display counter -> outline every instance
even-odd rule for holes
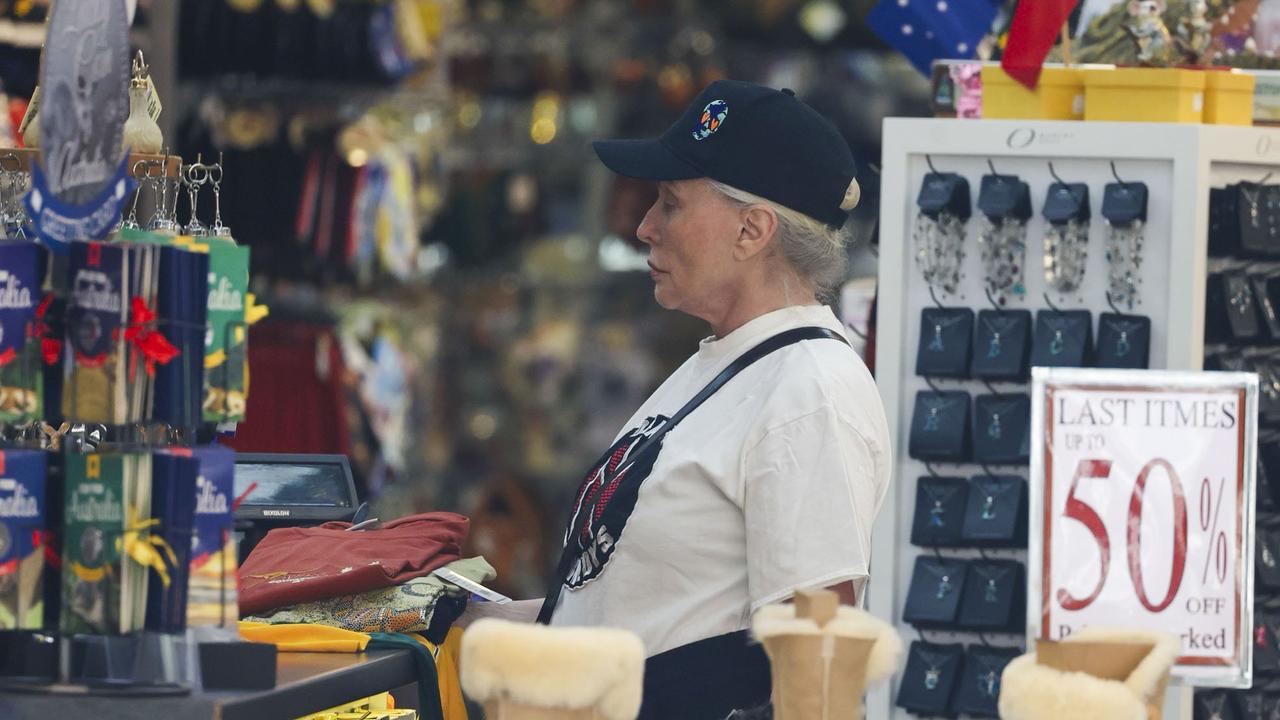
[[[111,718],[115,720],[178,718],[182,720],[279,720],[298,717],[415,683],[416,677],[413,658],[407,650],[380,650],[356,654],[281,652],[278,656],[276,688],[264,691],[223,691],[195,693],[186,696],[157,698],[87,695],[79,688],[68,687],[67,692],[55,694],[34,694],[0,691],[0,717],[9,720],[43,720],[49,718]]]

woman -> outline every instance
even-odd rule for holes
[[[808,587],[832,587],[846,604],[856,603],[868,576],[872,525],[891,478],[891,451],[886,419],[871,376],[844,338],[842,323],[816,299],[844,277],[845,241],[840,229],[858,198],[852,155],[835,127],[791,94],[741,82],[719,81],[707,87],[678,121],[657,140],[598,142],[594,147],[604,164],[623,176],[658,181],[659,196],[636,232],[647,247],[658,303],[706,320],[714,334],[642,405],[581,486],[574,504],[557,577],[545,600],[473,608],[469,616],[498,615],[553,624],[622,627],[639,634],[648,652],[642,718],[719,718],[769,701],[768,660],[745,634],[753,611]]]

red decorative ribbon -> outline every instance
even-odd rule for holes
[[[50,336],[51,329],[45,319],[54,296],[50,294],[45,296],[35,311],[36,322],[34,332],[41,340],[41,347],[44,363],[51,365],[59,364],[61,357],[63,344],[61,339]]]
[[[46,530],[32,530],[33,547],[38,548],[43,547],[44,561],[56,570],[61,570],[61,559],[55,549],[56,544],[53,532]]]
[[[142,298],[134,296],[131,301],[131,321],[124,333],[125,340],[134,344],[144,358],[146,371],[149,376],[154,376],[156,363],[163,365],[171,361],[181,353],[161,334],[148,326],[156,321],[157,315]],[[136,374],[137,356],[133,355],[128,374],[132,377]]]

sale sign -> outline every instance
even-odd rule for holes
[[[1058,640],[1088,625],[1154,629],[1180,636],[1183,652],[1173,673],[1193,685],[1247,687],[1251,684],[1254,496],[1257,378],[1254,374],[1056,369],[1035,368],[1033,376],[1033,440],[1030,483],[1031,541],[1028,597],[1041,602],[1028,604],[1029,636]]]

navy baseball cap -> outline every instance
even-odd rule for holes
[[[669,129],[656,139],[594,141],[593,146],[600,160],[615,173],[632,178],[659,181],[706,177],[769,200],[837,228],[842,227],[858,198],[854,161],[848,145],[832,123],[784,89],[780,91],[747,82],[720,80],[708,85]]]

